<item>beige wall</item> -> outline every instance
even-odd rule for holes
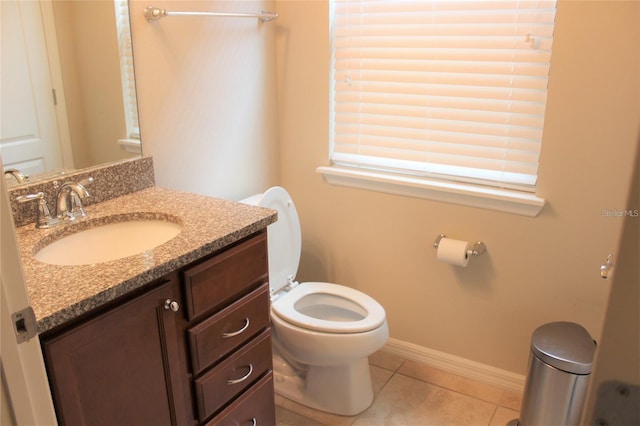
[[[79,70],[76,64],[76,52],[74,39],[73,10],[73,2],[67,1],[55,1],[53,5],[54,17],[56,25],[56,34],[62,73],[65,101],[67,108],[68,125],[73,155],[74,167],[80,168],[91,166],[90,152],[85,129],[84,111],[79,81]]]
[[[141,10],[148,2],[133,1],[134,43],[145,153],[154,156],[158,184],[228,198],[240,198],[280,182],[294,195],[303,225],[304,250],[299,279],[323,279],[341,282],[371,294],[385,306],[394,338],[524,374],[531,331],[542,323],[562,319],[581,323],[597,338],[601,332],[611,282],[599,278],[598,269],[608,253],[617,249],[623,219],[601,216],[602,209],[624,208],[640,125],[639,80],[640,2],[560,2],[538,193],[549,201],[539,218],[531,218],[327,185],[314,168],[327,164],[329,67],[327,5],[325,1],[278,1],[278,24],[245,26],[247,21],[218,22],[173,18],[151,25],[141,19]],[[489,252],[462,271],[437,262],[430,244],[440,231],[456,237],[485,240]],[[161,7],[200,10],[204,8],[272,9],[270,2],[157,2]],[[11,233],[2,231],[2,241],[16,245]]]
[[[610,284],[599,277],[599,268],[609,252],[616,252],[623,219],[603,216],[602,209],[624,209],[640,124],[639,50],[640,2],[599,2],[559,1],[538,192],[548,203],[538,217],[532,218],[423,200],[327,185],[314,168],[328,164],[329,40],[326,1],[278,1],[278,120],[281,157],[281,184],[289,190],[297,203],[303,230],[303,254],[299,280],[330,280],[358,288],[380,301],[387,310],[391,337],[524,375],[531,333],[538,326],[551,321],[566,320],[583,324],[596,339],[600,337]],[[485,241],[489,252],[463,269],[437,262],[431,244],[441,231],[455,238]]]
[[[640,311],[638,307],[640,300],[640,269],[639,265],[640,253],[640,245],[638,239],[640,235],[640,219],[636,216],[629,216],[624,219],[623,237],[621,241],[609,301],[601,339],[596,358],[595,367],[589,384],[591,389],[585,405],[585,424],[605,424],[600,420],[605,419],[607,424],[632,424],[634,414],[637,421],[638,405],[638,398],[611,397],[617,394],[618,385],[622,382],[628,385],[640,386]],[[636,155],[635,171],[627,204],[628,210],[637,211],[640,207],[640,153]]]
[[[276,134],[275,42],[276,23],[261,23],[256,19],[197,17],[168,17],[150,24],[143,18],[143,9],[150,3],[136,0],[131,5],[134,55],[144,155],[153,155],[157,185],[231,199],[239,199],[262,191],[278,181],[278,150]],[[274,3],[259,1],[157,1],[152,5],[172,11],[256,12],[275,9]]]
[[[551,73],[548,112],[544,137],[538,193],[549,201],[539,217],[533,218],[328,185],[314,169],[327,164],[329,47],[327,1],[278,1],[275,6],[281,17],[270,25],[247,21],[171,17],[149,25],[142,17],[143,1],[132,3],[134,49],[145,154],[154,156],[157,184],[236,200],[278,183],[288,188],[296,200],[303,227],[303,254],[299,278],[336,281],[362,290],[381,301],[387,311],[393,338],[521,374],[525,373],[530,335],[537,326],[554,320],[570,320],[584,325],[596,339],[600,335],[610,283],[599,278],[598,270],[609,252],[616,252],[622,220],[601,215],[603,209],[623,209],[638,135],[638,55],[628,52],[638,52],[638,2],[560,2]],[[437,262],[431,244],[440,231],[460,239],[483,239],[489,252],[463,270]],[[157,5],[172,10],[223,10],[248,11],[274,8],[273,3],[165,1]]]

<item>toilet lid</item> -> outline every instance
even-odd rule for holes
[[[288,192],[283,187],[272,187],[265,192],[259,202],[259,206],[277,210],[278,220],[268,226],[268,248],[269,278],[271,294],[273,294],[288,284],[290,279],[294,279],[298,269],[301,251],[301,233],[299,220],[296,208]]]

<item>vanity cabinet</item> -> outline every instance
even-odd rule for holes
[[[55,405],[60,424],[123,425],[130,424],[143,425],[184,424],[188,425],[275,424],[275,410],[273,389],[266,232],[262,231],[232,246],[190,264],[145,287],[143,292],[119,302],[87,319],[41,337]]]
[[[272,376],[271,335],[270,326],[267,245],[266,231],[219,254],[184,269],[181,274],[184,286],[187,320],[186,334],[190,365],[191,384],[194,394],[194,402],[197,419],[199,423],[218,424],[233,420],[239,422],[229,424],[275,424],[275,411]],[[236,408],[231,411],[224,411],[227,406]],[[265,388],[271,393],[265,396]],[[256,423],[261,417],[262,423]]]

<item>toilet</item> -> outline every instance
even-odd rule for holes
[[[315,409],[341,415],[355,415],[367,409],[373,400],[373,390],[367,357],[381,348],[388,340],[388,327],[384,308],[371,297],[357,290],[337,284],[322,282],[296,282],[295,277],[299,263],[301,250],[301,230],[296,208],[288,192],[283,187],[273,187],[262,193],[241,201],[245,203],[278,210],[278,221],[268,226],[268,251],[275,390],[277,394]]]

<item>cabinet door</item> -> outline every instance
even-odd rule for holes
[[[168,282],[136,298],[43,342],[43,346],[59,424],[76,425],[164,425],[182,423],[185,414],[184,395],[179,377],[169,366],[180,366],[177,327],[177,313],[165,308],[165,300],[175,300],[178,291],[175,282]]]

